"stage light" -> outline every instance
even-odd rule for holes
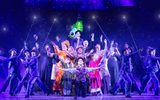
[[[125,22],[127,20],[127,16],[126,15],[122,15],[122,18]]]
[[[160,12],[158,15],[158,19],[160,19]]]
[[[35,14],[33,17],[33,20],[36,20],[37,18],[37,16]]]
[[[95,20],[96,18],[96,16],[94,15],[92,15],[92,19]]]
[[[89,25],[86,27],[90,30],[91,29],[91,25]]]
[[[2,27],[2,31],[5,32],[7,31],[7,27]]]
[[[53,22],[57,22],[59,20],[56,18],[57,17],[53,18]]]

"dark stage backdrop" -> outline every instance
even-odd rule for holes
[[[13,48],[17,48],[18,52],[22,48],[23,42],[26,38],[27,34],[29,31],[32,21],[33,15],[37,15],[37,20],[33,26],[29,38],[29,44],[31,47],[33,43],[33,39],[32,35],[36,33],[40,36],[40,40],[44,42],[44,38],[48,32],[53,20],[53,17],[55,17],[59,20],[53,25],[53,28],[50,33],[48,40],[54,40],[55,36],[59,35],[61,39],[65,40],[67,37],[70,30],[71,25],[75,23],[79,15],[83,21],[84,25],[84,31],[81,36],[85,39],[89,39],[88,38],[93,31],[96,35],[96,41],[98,41],[99,37],[102,33],[100,29],[92,18],[92,14],[96,16],[98,22],[105,33],[109,40],[114,40],[118,42],[121,49],[123,45],[126,41],[134,48],[133,42],[130,33],[131,31],[133,35],[136,43],[139,48],[145,48],[148,46],[156,47],[157,51],[157,55],[160,55],[160,18],[157,17],[157,15],[160,11],[159,2],[153,2],[158,0],[149,1],[145,0],[141,0],[140,2],[133,3],[137,5],[133,6],[125,7],[117,7],[117,5],[122,2],[114,2],[116,0],[111,0],[112,2],[109,2],[109,5],[115,5],[116,6],[109,6],[110,8],[106,9],[94,10],[88,9],[84,10],[74,9],[73,8],[68,10],[66,9],[58,9],[59,6],[56,6],[55,2],[54,3],[55,6],[53,6],[53,2],[49,3],[47,1],[43,0],[43,5],[35,2],[29,2],[30,0],[26,1],[20,0],[16,0],[16,2],[9,0],[0,0],[0,29],[1,27],[0,34],[0,54],[5,56],[9,56],[8,53],[9,49]],[[4,81],[7,75],[7,64],[0,63],[0,84]],[[141,67],[139,63],[135,68],[137,75],[141,75]],[[122,15],[126,15],[129,28],[122,19]],[[7,29],[4,32],[4,26]],[[87,26],[91,26],[90,30]],[[105,5],[103,2],[101,6]],[[132,2],[132,0],[129,1]],[[128,0],[123,0],[126,1]]]

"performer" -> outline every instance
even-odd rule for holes
[[[30,94],[31,94],[32,88],[35,82],[37,83],[39,87],[43,90],[44,93],[48,93],[46,94],[49,95],[49,91],[48,90],[39,77],[38,64],[38,57],[41,55],[38,55],[36,50],[32,50],[31,52],[31,56],[30,60],[28,64],[30,67],[30,74],[31,76],[28,83],[27,87],[27,91],[25,97],[25,98],[29,98]]]
[[[110,52],[110,56],[108,60],[108,68],[111,75],[111,87],[113,87],[116,82],[117,80],[118,82],[119,74],[119,63],[118,59],[120,56],[121,55],[118,49],[118,45],[115,45],[117,44],[113,41],[111,41]]]
[[[138,52],[131,53],[130,50],[131,49],[125,49],[123,52],[121,66],[120,75],[119,79],[116,83],[114,87],[111,92],[111,94],[115,95],[117,91],[120,86],[120,82],[121,84],[124,80],[125,86],[125,95],[128,99],[129,98],[131,97],[131,93],[132,81],[135,82],[135,80],[133,80],[132,72],[133,66],[132,67],[131,57]]]
[[[147,59],[146,64],[145,64],[147,69],[147,73],[146,77],[149,77],[151,79],[147,80],[149,79],[145,80],[143,80],[147,82],[143,82],[142,81],[143,85],[141,88],[142,92],[143,92],[148,82],[151,80],[154,82],[155,94],[154,92],[155,96],[159,95],[159,81],[156,75],[156,73],[157,73],[159,69],[159,65],[158,65],[160,58],[160,57],[156,57],[155,54],[156,56],[156,49],[151,48],[149,51],[149,55],[146,57],[148,58],[144,57]]]
[[[92,32],[90,41],[87,40],[83,41],[83,45],[85,53],[89,53],[92,48],[93,48],[94,44],[94,32],[93,34]]]
[[[58,58],[57,54],[53,53],[51,49],[51,46],[48,44],[45,45],[46,56],[47,56],[45,68],[45,80],[44,78],[45,83],[49,89],[51,93],[52,92],[53,92],[52,88],[55,81],[55,71],[56,63],[59,61]]]
[[[52,43],[53,46],[56,54],[57,54],[59,58],[65,61],[66,57],[68,53],[68,49],[70,46],[70,44],[68,40],[65,41],[61,43],[62,49],[61,51],[58,46],[53,42]],[[54,90],[52,91],[59,91],[62,96],[63,94],[62,89],[61,85],[60,85],[63,73],[63,71],[61,70],[57,70],[56,73],[55,82],[52,89]],[[62,68],[63,67],[60,61],[56,64],[57,69],[58,68]]]
[[[102,95],[101,87],[102,85],[101,78],[99,70],[95,70],[95,71],[89,73],[90,79],[91,83],[90,81],[91,91],[92,95],[98,95],[96,94]],[[98,43],[96,46],[96,52],[92,57],[91,61],[89,63],[89,68],[93,68],[98,67],[99,63],[100,64],[102,57],[102,51],[101,53],[100,49],[101,51],[100,46]]]
[[[87,73],[92,71],[100,69],[98,68],[100,67],[91,68],[87,68],[84,62],[83,58],[79,58],[78,57],[77,62],[76,68],[72,68],[68,69],[64,68],[60,68],[61,70],[70,72],[76,75],[75,90],[75,100],[77,97],[78,96],[86,97],[86,93],[87,91],[86,92],[87,86],[86,88],[87,85],[86,84],[87,78],[86,80],[87,74]]]
[[[62,80],[61,81],[63,88],[63,93],[66,97],[66,95],[71,95],[72,83],[72,75],[73,77],[72,73],[65,71],[63,74]],[[65,60],[65,63],[62,59],[61,61],[63,68],[68,69],[72,69],[74,66],[72,62],[71,63],[71,59],[68,55]]]
[[[76,37],[73,41],[73,47],[76,48],[80,46],[81,45],[83,45],[83,39],[81,37],[81,31],[77,31],[76,33]]]
[[[27,87],[28,81],[30,77],[30,73],[29,72],[30,68],[28,64],[30,60],[30,54],[29,50],[25,50],[24,53],[24,57],[25,55],[24,59],[20,59],[22,63],[25,67],[26,69],[24,75],[22,79],[16,88],[14,94],[15,95],[20,92],[23,85],[26,87],[27,90]]]
[[[108,69],[108,59],[110,55],[108,54],[110,54],[108,48],[107,41],[105,38],[104,43],[105,43],[104,54],[102,58],[102,60],[99,66],[104,69],[102,71],[101,69],[102,83],[102,92],[105,93],[109,93],[109,92],[111,85],[111,79],[110,81],[111,77]]]
[[[9,62],[8,65],[8,76],[1,90],[0,89],[0,93],[5,92],[5,91],[10,83],[10,91],[9,93],[12,97],[14,94],[14,92],[18,84],[18,80],[19,81],[22,79],[20,73],[20,67],[19,69],[20,65],[20,60],[19,58],[22,53],[23,49],[21,50],[19,55],[17,55],[17,53],[16,49],[11,49],[10,52],[10,57],[8,58],[4,57],[0,57],[1,60]]]

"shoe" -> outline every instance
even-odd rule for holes
[[[49,92],[47,92],[47,96],[48,96],[52,93]]]
[[[159,94],[157,93],[155,93],[154,96],[159,96]]]
[[[15,94],[11,93],[10,96],[15,96]]]
[[[29,95],[34,96],[34,93],[33,92]]]
[[[29,95],[25,95],[25,98],[29,98]]]
[[[77,100],[77,96],[76,97],[75,95],[74,100]]]
[[[142,93],[139,89],[138,94],[141,96]]]
[[[131,95],[126,95],[126,98],[131,98]]]
[[[111,91],[110,90],[110,94],[114,95],[115,97],[116,93],[112,91]]]
[[[2,94],[2,91],[0,91],[0,94]]]

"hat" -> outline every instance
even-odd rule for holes
[[[81,45],[77,47],[76,50],[78,50],[80,48],[84,49],[85,48]]]
[[[10,55],[12,51],[18,51],[14,48],[13,48],[9,50]]]
[[[35,49],[32,49],[31,52],[33,52],[37,53],[39,52]]]

